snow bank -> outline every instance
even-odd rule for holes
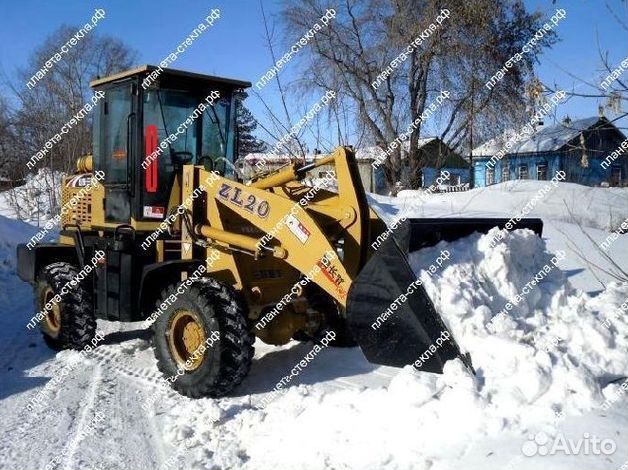
[[[396,199],[383,196],[371,195],[373,202],[381,208],[378,212],[389,212],[386,206],[391,204],[405,208],[413,208],[408,215],[412,217],[427,217],[436,213],[441,214],[445,211],[450,216],[472,216],[472,213],[490,215],[498,214],[508,218],[517,216],[535,194],[550,183],[546,181],[529,181],[517,180],[457,193],[433,194],[426,197],[424,191],[401,191]],[[589,227],[612,231],[618,228],[622,221],[628,218],[628,188],[612,188],[590,187],[572,183],[562,182],[534,206],[527,217],[539,217],[553,221],[573,222]]]
[[[595,299],[571,287],[563,272],[555,268],[522,300],[509,317],[496,323],[497,333],[490,333],[487,324],[553,256],[545,250],[545,242],[528,231],[505,232],[495,248],[490,247],[495,231],[444,244],[411,255],[411,262],[463,350],[470,352],[477,375],[473,375],[458,361],[447,362],[444,375],[420,373],[409,367],[399,370],[387,387],[328,392],[314,386],[293,387],[261,411],[244,402],[235,409],[207,399],[181,405],[165,419],[172,439],[191,448],[192,468],[205,468],[208,460],[222,468],[325,468],[386,469],[429,468],[434,462],[453,461],[463,456],[470,443],[506,435],[523,444],[527,432],[544,430],[556,423],[558,414],[577,416],[589,410],[599,410],[605,398],[604,389],[610,379],[628,375],[628,325],[625,315],[613,320],[609,328],[602,324],[628,299],[628,285],[613,285]],[[443,248],[451,252],[450,264],[431,278],[421,267],[428,266]]]
[[[51,172],[46,169],[39,169],[37,173],[28,175],[25,184],[16,188],[0,193],[0,215],[25,221],[34,224],[42,225],[50,219],[55,217],[59,210],[62,182],[64,174],[57,172]],[[19,201],[16,205],[15,201]]]

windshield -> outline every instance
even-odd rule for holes
[[[150,90],[144,94],[144,126],[153,125],[157,127],[157,138],[159,144],[168,138],[168,146],[160,156],[160,166],[172,164],[171,159],[172,153],[183,152],[189,153],[192,157],[196,156],[197,146],[197,128],[195,124],[181,126],[192,113],[197,105],[197,99],[187,92],[166,90]]]
[[[221,98],[214,101],[214,105],[210,106],[206,97],[212,92],[211,88],[207,93],[168,89],[150,89],[143,94],[143,118],[144,158],[142,202],[145,212],[144,216],[150,218],[161,218],[167,205],[170,192],[175,176],[175,169],[183,164],[203,164],[211,162],[211,167],[229,178],[233,175],[232,165],[234,150],[234,141],[232,128],[234,121],[231,110],[231,96]]]
[[[173,90],[150,90],[145,93],[144,104],[144,128],[151,124],[157,127],[157,139],[159,143],[166,141],[167,146],[160,155],[159,160],[160,166],[172,165],[173,158],[184,163],[199,163],[202,157],[210,157],[214,160],[226,159],[233,161],[233,133],[230,129],[233,119],[231,108],[231,99],[224,97],[216,100],[213,106],[208,106],[204,96],[199,96],[189,92]],[[201,102],[206,105],[203,114],[197,109]]]

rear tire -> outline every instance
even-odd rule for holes
[[[92,294],[86,282],[79,282],[74,286],[69,284],[65,295],[61,292],[64,286],[76,278],[78,274],[76,267],[66,262],[58,262],[47,265],[39,272],[34,290],[35,306],[38,313],[44,311],[46,305],[58,293],[61,297],[60,302],[53,304],[48,313],[39,323],[45,341],[49,347],[55,350],[70,349],[82,349],[91,343],[96,331],[96,319],[93,311]]]
[[[249,371],[254,353],[253,343],[255,339],[249,328],[247,310],[246,306],[233,288],[210,278],[204,278],[193,282],[187,289],[180,283],[173,284],[163,291],[157,307],[171,296],[177,297],[160,314],[153,325],[153,345],[158,367],[175,390],[188,397],[197,398],[206,396],[214,398],[225,396],[240,384]],[[182,286],[181,293],[176,292]],[[217,340],[214,332],[218,333]]]

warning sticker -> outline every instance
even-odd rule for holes
[[[301,243],[305,244],[309,238],[311,234],[309,230],[293,215],[289,215],[286,219],[286,225],[293,234],[298,238]]]
[[[165,208],[160,206],[144,206],[143,209],[143,216],[146,218],[162,219],[164,216],[165,212]]]

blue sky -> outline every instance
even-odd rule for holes
[[[214,0],[208,1],[174,0],[104,0],[99,2],[72,0],[57,1],[41,0],[5,1],[0,7],[2,26],[0,33],[0,66],[5,74],[11,75],[17,67],[24,66],[29,53],[62,23],[79,25],[89,21],[95,8],[100,7],[106,9],[106,16],[97,27],[97,32],[119,37],[139,52],[139,63],[157,63],[165,56],[214,8],[221,8],[221,19],[179,57],[173,67],[188,70],[248,80],[254,82],[269,68],[271,62],[264,38],[260,9],[258,0]],[[538,74],[543,81],[585,90],[569,73],[590,79],[599,76],[598,40],[616,65],[627,56],[628,34],[613,18],[601,0],[558,0],[555,5],[549,0],[525,0],[531,9],[539,9],[549,18],[558,7],[566,8],[568,15],[557,27],[561,40],[554,48],[542,56]],[[597,114],[597,101],[593,99],[575,99],[561,107],[560,117],[568,113],[572,118],[585,117]],[[299,72],[297,62],[291,62],[280,73],[287,82]],[[264,0],[265,7],[271,18],[277,13],[279,1]],[[278,111],[279,104],[273,98],[273,87],[267,86],[261,92]],[[251,97],[248,105],[258,117],[263,118],[263,111],[260,103]],[[306,101],[298,104],[300,110],[317,100],[316,96],[302,98]],[[621,0],[607,0],[618,5],[617,11],[625,15],[626,9],[621,7]]]

